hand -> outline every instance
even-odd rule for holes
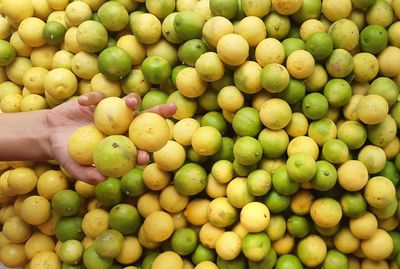
[[[51,153],[55,160],[74,178],[91,184],[95,184],[106,179],[94,166],[86,166],[76,163],[70,156],[67,149],[68,139],[74,131],[80,127],[94,124],[93,116],[95,107],[106,96],[99,92],[92,92],[79,97],[77,101],[66,102],[49,110],[46,116],[46,121]],[[173,104],[165,104],[146,110],[158,114],[166,118],[172,116],[176,111],[176,106]],[[135,93],[131,93],[124,97],[127,107],[134,109],[140,104],[141,100],[140,96]],[[137,165],[145,165],[149,160],[149,156],[147,152],[138,150]]]

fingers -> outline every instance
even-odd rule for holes
[[[89,184],[95,185],[96,184],[106,179],[106,177],[99,172],[95,167],[90,166],[86,166],[80,165],[71,160],[66,162],[62,165],[67,172],[74,178],[77,180],[83,181]]]
[[[135,109],[141,102],[141,97],[136,93],[130,93],[124,97],[125,102],[127,107],[131,109]]]
[[[176,113],[177,109],[176,105],[171,103],[172,104],[165,104],[159,105],[143,111],[141,112],[151,112],[156,113],[166,118],[170,117]]]
[[[90,106],[97,105],[101,100],[105,98],[105,97],[104,93],[100,92],[91,92],[80,96],[78,99],[78,103],[83,106]]]
[[[150,158],[149,154],[147,152],[142,150],[138,150],[137,160],[137,164],[141,166],[141,165],[145,165],[149,162]]]

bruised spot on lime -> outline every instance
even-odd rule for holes
[[[98,58],[98,67],[102,74],[106,76],[109,80],[119,80],[125,77],[131,70],[132,62],[131,64],[131,59],[128,53],[124,50],[118,47],[110,47],[103,50],[100,54]]]

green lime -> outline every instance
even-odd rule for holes
[[[240,137],[235,143],[233,148],[233,152],[235,160],[240,164],[245,165],[253,165],[257,163],[261,160],[262,156],[262,147],[259,141],[256,139],[252,137],[248,136],[243,136],[245,137]]]
[[[213,89],[218,92],[223,88],[226,86],[233,85],[234,83],[234,79],[232,73],[231,73],[227,70],[225,70],[224,76],[220,79],[216,81],[212,82],[211,81],[211,85],[212,89]]]
[[[85,251],[83,257],[83,262],[86,268],[89,269],[110,269],[113,263],[113,260],[100,257],[96,252],[95,250],[95,246],[91,244]]]
[[[292,180],[289,176],[286,165],[282,165],[273,173],[272,178],[272,184],[275,191],[283,195],[291,195],[295,193],[299,188],[300,187],[298,182]]]
[[[100,23],[91,19],[80,24],[78,27],[76,35],[77,42],[78,42],[82,49],[88,52],[98,52],[102,50],[106,47],[108,40],[108,34],[106,28]]]
[[[285,255],[281,255],[277,260],[275,268],[278,269],[303,269],[303,265],[302,264],[298,257],[292,254],[283,254]]]
[[[329,139],[336,138],[337,130],[336,124],[331,120],[327,118],[322,118],[322,119],[311,122],[308,129],[308,136],[314,140],[319,146],[321,146]]]
[[[247,262],[244,256],[243,255],[239,255],[239,256],[235,258],[232,260],[225,260],[218,256],[217,257],[217,265],[219,269],[246,269],[247,267]]]
[[[197,99],[200,106],[200,107],[206,111],[215,111],[220,109],[217,99],[218,94],[219,93],[214,90],[210,88],[200,96]]]
[[[160,253],[158,252],[154,252],[152,251],[146,254],[145,255],[141,263],[140,268],[145,269],[151,269],[153,263],[156,258]]]
[[[369,53],[376,54],[380,52],[387,46],[388,40],[388,35],[386,29],[381,25],[367,25],[360,33],[360,45],[362,50]]]
[[[80,241],[84,238],[84,234],[82,230],[82,218],[77,216],[73,216],[75,217],[64,217],[59,220],[56,225],[55,232],[57,239],[63,242],[69,240],[74,239]]]
[[[100,23],[103,24],[108,31],[112,31],[114,32],[123,30],[128,25],[129,21],[129,15],[127,10],[122,4],[117,1],[107,1],[98,9],[97,13]]]
[[[263,260],[271,249],[271,241],[265,232],[261,232],[257,233],[247,233],[242,240],[241,247],[242,247],[242,251],[244,255],[248,260],[255,261],[259,261]]]
[[[146,81],[140,68],[136,68],[138,69],[132,69],[128,74],[121,82],[121,87],[124,94],[128,94],[132,92],[139,94],[139,96],[143,97],[151,88],[151,84]]]
[[[122,176],[121,180],[120,181],[120,186],[121,190],[124,194],[128,196],[135,197],[139,196],[145,193],[147,188],[146,187],[143,181],[143,169],[138,167],[136,167],[131,170]]]
[[[296,238],[302,238],[309,234],[311,225],[310,224],[307,218],[302,216],[292,215],[287,220],[287,229],[290,234]]]
[[[331,24],[328,29],[328,34],[332,37],[334,48],[339,49],[343,49],[347,51],[351,51],[357,47],[359,40],[359,31],[357,25],[352,20],[348,19],[339,19]]]
[[[113,47],[117,46],[117,40],[115,38],[109,37],[106,45],[106,48]]]
[[[366,212],[367,208],[367,204],[361,192],[347,192],[340,197],[340,202],[342,209],[344,215],[351,218],[356,218],[362,215]]]
[[[190,10],[185,10],[177,13],[174,19],[173,23],[174,29],[178,37],[184,40],[188,40],[202,37],[202,29],[205,22],[203,18],[199,14],[194,11]]]
[[[121,202],[122,200],[122,192],[120,186],[121,184],[119,179],[111,177],[110,176],[107,180],[103,181],[96,185],[95,190],[95,196],[99,203],[106,206],[112,206],[117,204]]]
[[[342,253],[335,249],[331,249],[329,250],[328,251],[326,257],[322,265],[324,269],[335,269],[348,268],[348,259],[346,255]]]
[[[211,261],[215,262],[217,256],[215,251],[211,249],[204,246],[203,244],[199,243],[196,247],[191,256],[191,261],[192,259],[193,264],[197,265],[199,263],[203,261]]]
[[[190,254],[196,249],[198,242],[197,234],[196,233],[193,229],[189,228],[180,228],[176,230],[175,230],[171,237],[171,244],[172,250],[179,254],[180,255],[188,255]]]
[[[352,72],[354,64],[353,63],[353,58],[350,52],[347,51],[343,49],[334,49],[330,55],[326,60],[325,64],[326,70],[330,76],[337,78],[343,78],[350,74]]]
[[[302,111],[306,117],[312,120],[317,120],[323,118],[327,113],[329,108],[329,104],[325,96],[320,93],[316,92],[314,92],[305,96],[302,102]]]
[[[347,145],[342,141],[338,139],[328,139],[330,140],[326,141],[322,148],[322,155],[324,159],[334,164],[340,164],[344,162],[348,159],[349,155],[349,151]]]
[[[208,51],[208,49],[205,43],[205,42],[200,39],[191,39],[185,42],[186,43],[181,44],[178,50],[178,56],[181,62],[184,64],[191,66],[195,66],[195,64],[197,60],[200,56]]]
[[[145,2],[145,5],[148,11],[156,16],[160,19],[164,19],[165,18],[175,10],[175,8],[176,4],[174,0],[149,0]]]
[[[186,155],[189,162],[191,162],[200,164],[204,164],[209,160],[207,156],[203,156],[198,154],[192,147],[188,147],[186,150]]]
[[[174,67],[171,71],[171,81],[174,87],[176,88],[176,77],[179,72],[183,69],[187,67],[188,67],[188,65],[182,64],[180,65],[178,65]]]
[[[358,121],[346,121],[341,124],[340,124],[338,129],[337,132],[337,138],[342,141],[347,145],[350,150],[358,149],[362,147],[364,144],[367,138],[367,131],[364,125]]]
[[[168,94],[163,91],[155,89],[153,90],[151,90],[145,94],[142,100],[142,106],[143,110],[149,109],[156,106],[166,103],[168,98]]]
[[[389,235],[392,237],[393,243],[393,249],[391,255],[387,258],[390,260],[392,260],[396,259],[396,258],[400,252],[400,233],[396,231],[389,231]]]
[[[258,261],[254,261],[248,260],[248,268],[251,269],[270,269],[274,268],[277,259],[277,255],[273,248],[270,248],[270,249],[266,256],[262,260]]]
[[[287,38],[300,38],[300,27],[297,25],[292,25],[290,29],[288,35],[287,33]]]
[[[212,156],[212,160],[215,161],[222,160],[226,160],[233,161],[234,159],[233,150],[234,142],[232,138],[230,137],[222,137],[222,142],[221,147],[217,153]]]
[[[302,39],[293,37],[292,37],[284,39],[282,42],[281,42],[284,48],[285,52],[285,56],[286,58],[294,51],[298,50],[302,50],[306,49],[306,44]]]
[[[269,192],[272,186],[271,176],[266,170],[260,169],[256,169],[248,174],[246,182],[249,193],[255,196],[262,196]]]
[[[400,101],[398,101],[391,107],[390,112],[390,114],[395,121],[398,128],[400,128]]]
[[[379,77],[375,79],[374,79],[370,85],[368,89],[368,94],[374,94],[382,96],[388,103],[390,107],[396,103],[398,94],[399,94],[399,89],[395,82],[391,78],[385,77]]]
[[[324,160],[321,160],[316,162],[316,173],[314,177],[312,178],[310,182],[313,188],[319,191],[326,191],[331,189],[336,184],[337,178],[337,172],[335,166],[334,166],[330,163]]]
[[[174,184],[178,192],[184,195],[188,195],[189,196],[194,195],[202,191],[206,187],[207,181],[207,174],[204,168],[198,164],[194,163],[186,163],[175,173],[174,178]]]
[[[99,69],[108,79],[113,80],[119,80],[124,78],[131,70],[131,59],[128,53],[124,50],[118,47],[111,47],[103,50],[98,57],[98,65]]]
[[[262,127],[262,123],[259,114],[258,110],[252,107],[243,107],[237,111],[234,116],[232,122],[232,127],[235,132],[238,136],[248,136],[255,137],[261,131]]]
[[[304,153],[296,153],[288,157],[286,164],[287,173],[290,179],[299,183],[306,182],[312,179],[316,173],[316,163],[314,159],[310,154]]]
[[[283,65],[275,63],[271,63],[263,67],[263,68],[260,75],[260,79],[262,87],[269,92],[273,93],[277,93],[282,91],[286,89],[288,87],[290,79],[290,76],[288,71]]]
[[[239,6],[238,5],[238,1],[236,0],[210,0],[209,5],[211,11],[214,17],[215,16],[222,16],[228,19],[230,19],[234,18],[237,14]]]
[[[308,78],[304,80],[304,82],[306,86],[306,90],[309,92],[313,92],[318,91],[322,88],[323,88],[326,83],[328,80],[328,76],[327,72],[323,66],[319,64],[316,64],[313,72]]]
[[[400,177],[400,173],[395,164],[393,161],[386,161],[386,163],[383,169],[377,175],[386,177],[392,181],[393,185],[397,186],[398,182],[399,184]]]
[[[81,203],[81,198],[77,192],[70,190],[66,189],[58,192],[53,196],[51,203],[51,205],[54,211],[61,216],[65,217],[72,216],[76,214],[80,211]]]
[[[328,228],[317,226],[319,225],[314,224],[314,227],[317,232],[322,235],[325,236],[329,237],[334,235],[335,234],[336,234],[340,227],[340,224],[338,224],[333,227]]]
[[[118,204],[113,207],[110,211],[109,216],[109,224],[110,228],[118,231],[124,235],[129,235],[135,233],[138,229],[141,224],[141,217],[137,209],[133,205],[127,204]]]
[[[282,130],[273,130],[266,128],[265,128],[258,134],[258,139],[261,144],[263,151],[264,156],[268,157],[269,158],[274,158],[281,157],[285,152],[286,154],[287,147],[289,143],[289,137],[285,130],[281,129]]]
[[[211,126],[215,128],[223,135],[227,132],[228,126],[227,122],[226,121],[221,112],[213,111],[209,111],[211,112],[208,112],[201,117],[200,122],[201,126]]]
[[[43,38],[46,40],[47,44],[52,45],[57,45],[63,42],[66,31],[66,29],[62,23],[55,21],[48,21],[43,28],[42,33]]]
[[[73,240],[68,240],[62,243],[60,248],[59,255],[60,259],[64,262],[68,264],[76,264],[80,262],[82,258],[84,250],[84,248],[81,242],[77,240],[71,239]]]
[[[352,90],[351,86],[346,80],[342,79],[331,79],[325,84],[324,91],[323,90],[324,95],[328,101],[329,105],[333,107],[340,107],[345,105],[349,102],[352,95]]]
[[[124,237],[119,231],[111,229],[108,229],[99,234],[96,238],[93,244],[95,246],[95,250],[99,257],[107,259],[111,259],[115,258],[120,255],[121,252],[123,247],[124,241]]]
[[[269,38],[274,38],[280,40],[284,39],[287,35],[288,34],[291,27],[289,16],[283,15],[276,12],[270,12],[266,17],[265,15],[264,22],[268,35]]]
[[[311,53],[316,60],[323,60],[325,59],[332,53],[333,49],[333,40],[331,36],[327,33],[325,32],[316,32],[306,39],[306,50]]]
[[[82,263],[74,264],[74,265],[63,262],[61,268],[62,269],[84,269],[84,267]]]
[[[266,229],[266,232],[269,237],[272,241],[275,241],[284,237],[285,234],[287,229],[286,222],[286,218],[282,215],[280,214],[270,215],[270,221]]]
[[[149,57],[148,57],[142,62],[141,67],[142,72],[144,77],[147,82],[154,84],[160,84],[164,82],[171,77],[171,67],[169,63],[165,58],[158,56],[151,56]]]
[[[303,0],[303,2],[299,10],[294,13],[291,17],[293,18],[296,23],[300,24],[309,19],[319,19],[321,12],[321,1],[319,0]]]
[[[257,168],[257,164],[249,165],[245,165],[241,164],[235,159],[233,162],[233,166],[235,174],[241,177],[246,177],[246,176]]]
[[[365,10],[373,4],[375,3],[375,0],[352,0],[352,5],[356,7],[357,8]]]
[[[292,78],[290,78],[289,83],[286,89],[279,93],[279,97],[283,99],[288,103],[290,104],[294,104],[302,100],[305,95],[306,89],[305,85],[303,81]]]
[[[0,40],[0,66],[6,66],[10,64],[15,60],[16,54],[14,47],[8,42],[4,40]]]

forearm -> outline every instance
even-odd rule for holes
[[[48,135],[45,119],[45,116],[48,110],[38,110],[38,111],[14,113],[0,113],[0,161],[31,160],[47,160],[52,159]]]

